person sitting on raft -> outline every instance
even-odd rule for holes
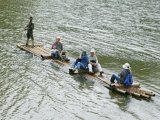
[[[61,55],[60,54],[58,50],[57,48],[56,50],[56,45],[52,45],[52,50],[51,48],[50,52],[53,59],[56,58],[57,58]]]
[[[80,69],[87,70],[89,61],[88,55],[87,55],[86,51],[83,51],[80,55],[78,59],[75,59],[77,60],[73,63],[72,68],[72,70],[76,71],[76,70]]]
[[[63,51],[63,46],[61,42],[60,41],[60,37],[58,37],[60,36],[56,37],[56,41],[52,44],[51,51],[50,52],[53,59],[58,59],[68,61],[70,60],[67,58],[66,57],[66,53],[67,52]]]
[[[93,49],[90,50],[89,62],[88,66],[89,70],[89,72],[93,73],[91,72],[100,72],[100,76],[101,74],[101,77],[104,72],[102,70],[101,66],[98,62],[97,55],[96,57],[95,50]]]
[[[116,79],[117,83],[124,84],[126,86],[131,86],[133,82],[132,77],[131,67],[130,67],[129,63],[125,63],[122,67],[122,71],[121,72],[118,76],[114,74],[112,76],[110,80],[111,84],[116,82],[115,81]]]

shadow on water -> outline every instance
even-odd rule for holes
[[[117,93],[117,92],[109,90],[109,94],[111,97],[112,98],[116,99],[115,103],[118,105],[121,110],[125,111],[129,108],[127,107],[128,105],[131,101],[131,97],[127,95]]]
[[[138,96],[133,96],[125,94],[119,93],[118,92],[109,90],[109,94],[113,100],[114,98],[115,100],[115,104],[117,104],[122,111],[127,111],[130,103],[131,103],[133,98],[138,101],[144,101],[149,103],[150,102],[154,102],[154,101],[151,97],[150,99],[137,97]]]
[[[82,89],[80,90],[85,89],[92,89],[94,85],[94,81],[88,80],[83,76],[81,75],[73,75],[74,81],[75,79],[78,83],[79,81],[79,89]]]
[[[60,67],[58,65],[51,61],[50,64],[53,69],[57,71],[61,70],[60,69]]]

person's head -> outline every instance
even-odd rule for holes
[[[124,69],[131,69],[130,64],[129,63],[125,63],[122,67]]]
[[[60,37],[58,35],[56,38],[56,43],[59,43],[60,41]]]
[[[87,54],[86,51],[83,51],[81,55],[84,56],[88,55]]]
[[[31,15],[29,19],[30,19],[31,22],[33,19],[33,17]]]
[[[92,48],[90,51],[90,55],[93,56],[95,55],[95,50]]]
[[[52,49],[56,49],[56,45],[54,45],[53,44]]]

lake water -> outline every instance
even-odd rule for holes
[[[100,0],[22,0],[0,0],[0,80],[0,119],[3,120],[84,120],[129,120],[160,120],[160,61],[160,1],[158,0]],[[149,100],[138,99],[131,96],[124,96],[111,91],[104,87],[99,81],[91,80],[87,80],[81,76],[72,76],[68,74],[68,67],[58,65],[50,61],[43,61],[38,57],[20,50],[15,46],[19,43],[26,42],[26,33],[23,29],[29,21],[29,16],[32,15],[35,26],[34,35],[35,41],[43,43],[44,47],[50,47],[55,40],[55,36],[61,36],[65,49],[65,50],[69,51],[69,56],[76,58],[79,53],[83,50],[89,51],[92,47],[95,48],[99,60],[108,79],[111,77],[112,73],[118,73],[125,62],[130,63],[135,81],[140,82],[140,85],[155,92],[156,96]]]

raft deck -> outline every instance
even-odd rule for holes
[[[110,84],[110,81],[105,79],[105,78],[100,77],[96,76],[96,78],[97,78],[104,83],[104,86],[112,90],[119,92],[123,94],[127,94],[132,95],[137,97],[146,98],[151,98],[151,97],[156,95],[151,91],[141,87],[139,83],[134,83],[132,84],[134,85],[130,86],[127,87],[121,84],[116,83],[112,84]]]
[[[42,56],[40,55],[45,56],[50,56],[49,53],[49,51],[43,47],[43,45],[39,43],[37,43],[33,46],[35,47],[33,47],[30,45],[27,46],[23,44],[18,44],[17,47],[23,50],[38,56]]]
[[[136,84],[135,86],[135,84],[129,87],[126,87],[122,85],[118,84],[110,84],[109,80],[105,80],[107,79],[104,77],[100,77],[98,74],[100,73],[89,73],[83,70],[78,72],[81,72],[79,73],[75,73],[78,74],[82,74],[87,78],[91,79],[95,79],[99,80],[104,83],[103,85],[108,88],[115,91],[119,92],[123,94],[127,94],[139,97],[147,98],[151,98],[151,96],[155,96],[155,94],[151,91],[143,88]],[[18,44],[17,47],[23,50],[38,56],[42,56],[46,58],[50,58],[49,50],[45,49],[42,44],[36,43],[34,48],[30,45],[27,46],[23,44]],[[69,62],[58,60],[52,60],[55,62],[59,64],[64,65]]]
[[[43,45],[39,43],[35,43],[33,48],[30,44],[30,42],[28,46],[24,45],[26,44],[21,43],[16,45],[18,46],[17,47],[27,52],[31,53],[35,55],[40,56],[43,58],[41,59],[46,58],[44,59],[48,58],[46,59],[52,59],[53,61],[54,62],[55,62],[61,65],[64,65],[69,63],[69,61],[63,61],[56,59],[53,60],[50,55],[49,52],[49,50],[43,47]]]
[[[151,98],[151,97],[156,95],[151,91],[141,87],[139,83],[135,83],[131,86],[127,87],[121,84],[116,83],[112,84],[111,85],[109,80],[106,80],[105,76],[100,76],[98,72],[96,73],[92,73],[86,72],[83,70],[81,70],[77,73],[73,73],[73,71],[69,71],[72,75],[79,74],[83,75],[86,79],[99,80],[103,83],[103,87],[104,86],[111,90],[119,92],[119,93],[131,95],[141,98]]]

